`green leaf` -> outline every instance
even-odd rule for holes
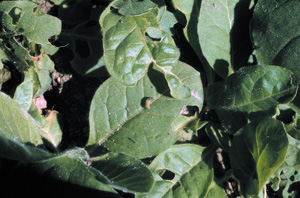
[[[288,147],[288,140],[287,135],[282,123],[274,119],[266,117],[260,120],[254,121],[240,129],[235,137],[234,137],[230,151],[230,160],[234,175],[240,182],[242,194],[247,197],[253,196],[258,194],[269,179],[279,166],[283,163]]]
[[[271,183],[272,181],[272,189],[279,192],[284,197],[298,197],[294,194],[298,193],[293,191],[294,182],[295,183],[300,181],[299,169],[300,171],[300,143],[299,139],[300,133],[292,124],[289,125],[285,125],[285,128],[288,134],[287,136],[288,138],[289,144],[287,152],[285,158],[284,162],[281,165],[276,171],[273,175],[273,176],[270,180]],[[281,191],[277,191],[279,190],[280,186],[281,187]]]
[[[34,61],[34,69],[38,79],[36,87],[37,87],[37,91],[35,92],[34,97],[37,97],[43,94],[48,90],[51,85],[52,81],[52,79],[50,76],[50,72],[51,72],[55,71],[54,67],[54,63],[50,58],[48,55],[43,55],[41,58],[36,61]]]
[[[88,156],[85,150],[81,149],[73,149],[47,159],[34,162],[30,163],[26,165],[26,169],[34,172],[34,173],[62,181],[69,182],[69,183],[87,187],[107,192],[116,193],[116,191],[111,187],[97,179],[92,168],[86,165],[84,160],[87,160]]]
[[[150,0],[142,0],[144,1],[136,0],[117,0],[112,3],[112,7],[116,8],[120,14],[125,15],[138,15],[143,14],[154,8],[156,5]]]
[[[14,95],[14,100],[18,102],[22,108],[26,111],[30,111],[29,110],[33,102],[33,99],[43,94],[43,93],[47,91],[51,84],[52,80],[50,76],[50,71],[54,71],[54,64],[50,58],[46,55],[42,56],[39,60],[34,62],[35,67],[31,67],[26,71],[24,71],[24,80],[17,88]]]
[[[33,118],[38,125],[38,126],[42,127],[45,126],[46,123],[45,118],[41,113],[42,113],[42,110],[41,109],[39,110],[34,103],[37,101],[33,101],[33,102],[30,107],[28,111],[29,115]],[[44,100],[44,98],[39,98],[36,100],[40,100],[38,101]],[[45,100],[44,102],[46,102]]]
[[[0,69],[0,91],[2,87],[2,83],[3,84],[8,81],[11,77],[11,73],[8,69],[4,68]],[[1,64],[1,60],[0,62]]]
[[[209,197],[227,197],[222,188],[216,185],[213,179],[214,177],[212,169],[212,158],[214,150],[211,148],[206,150],[200,146],[192,144],[185,144],[181,145],[175,145],[158,155],[149,166],[149,168],[159,175],[156,175],[156,183],[152,190],[146,194],[136,194],[136,198],[155,198],[178,197],[208,198]],[[171,180],[161,178],[165,171],[172,172],[175,176]]]
[[[7,159],[20,161],[27,162],[33,162],[51,157],[52,155],[50,153],[38,148],[31,145],[25,144],[10,138],[0,130],[0,143],[1,147],[0,152],[0,158],[3,159]]]
[[[126,16],[118,15],[112,12],[102,14],[100,20],[100,24],[103,30],[103,38],[104,58],[107,69],[111,76],[120,81],[128,85],[132,85],[145,75],[149,66],[152,61],[151,53],[147,46],[145,34],[146,29],[149,27],[159,28],[159,25],[155,19],[158,11],[155,9],[150,12],[140,16]],[[178,58],[177,53],[175,58]]]
[[[94,171],[98,178],[107,184],[117,189],[121,190],[125,192],[139,193],[148,192],[152,188],[154,184],[154,180],[152,172],[148,169],[146,165],[139,160],[130,156],[120,153],[107,153],[107,154],[91,160],[91,165],[95,170]]]
[[[300,129],[300,114],[298,114],[297,111],[293,117],[293,121],[295,128]]]
[[[300,80],[299,78],[300,74],[298,65],[299,61],[299,36],[300,30],[299,23],[300,17],[298,13],[300,6],[300,2],[296,0],[276,1],[278,0],[266,0],[264,1],[259,1],[255,7],[252,23],[252,30],[253,42],[255,49],[255,53],[257,60],[260,64],[272,64],[281,66],[292,70],[294,74],[295,84],[299,84]]]
[[[26,111],[28,111],[33,101],[33,98],[35,94],[37,91],[37,83],[38,81],[37,76],[33,68],[29,69],[29,70],[24,72],[24,80],[17,88],[14,95],[14,99],[20,106],[20,107]]]
[[[198,26],[198,30],[199,40],[203,54],[206,59],[211,67],[215,70],[217,74],[226,79],[226,77],[233,73],[233,66],[231,63],[231,40],[230,36],[231,30],[233,26],[234,20],[234,9],[239,0],[225,0],[227,1],[219,0],[215,1],[211,0],[207,0],[202,2],[199,18]]]
[[[205,1],[202,1],[197,29],[200,44],[204,58],[206,59],[209,65],[213,68],[216,73],[225,79],[237,69],[244,64],[246,64],[252,49],[249,37],[249,30],[248,25],[250,21],[252,14],[249,8],[250,0],[241,0],[243,1],[235,0],[209,0]]]
[[[170,89],[170,93],[174,98],[179,99],[185,99],[191,97],[191,91],[187,85],[177,76],[172,72],[172,70],[174,66],[173,64],[173,67],[159,67],[160,69],[164,74],[166,80]]]
[[[181,116],[177,117],[173,122],[172,125],[172,129],[179,138],[178,141],[182,141],[183,142],[192,140],[193,136],[198,134],[197,132],[202,126],[206,124],[206,122],[200,122],[199,117],[199,111],[197,107],[196,108],[192,106],[184,106],[180,112]]]
[[[294,138],[289,135],[288,134],[289,145],[287,153],[284,161],[286,165],[293,168],[298,171],[300,170],[300,141]]]
[[[4,56],[3,60],[13,63],[17,70],[18,70],[21,72],[27,71],[29,67],[27,61],[25,60],[30,60],[31,62],[32,58],[29,55],[29,51],[25,48],[23,47],[21,43],[20,43],[12,37],[10,37],[6,39],[6,42],[2,42],[0,45],[0,50],[3,52]],[[9,48],[3,44],[7,44],[12,47],[10,48]]]
[[[34,173],[39,175],[46,176],[42,179],[46,179],[47,177],[91,188],[116,194],[116,192],[108,185],[103,183],[96,178],[96,176],[89,166],[86,165],[84,160],[88,160],[88,155],[85,150],[81,149],[77,149],[69,150],[57,155],[52,154],[34,146],[21,143],[10,138],[0,133],[0,143],[1,147],[0,152],[0,159],[10,159],[20,161],[19,167],[15,167],[14,171],[18,172],[18,168],[22,168],[22,170],[27,172]]]
[[[187,23],[184,29],[184,34],[188,41],[195,51],[197,53],[201,53],[201,49],[199,44],[199,40],[197,32],[197,25],[201,2],[198,0],[186,1],[176,0],[172,0],[173,3],[175,8],[184,14],[186,19]]]
[[[1,42],[0,47],[2,60],[10,61],[20,72],[24,72],[30,70],[31,67],[39,67],[34,69],[39,79],[40,90],[35,93],[40,96],[43,93],[49,88],[51,81],[49,74],[49,70],[54,70],[54,65],[50,58],[45,54],[50,54],[52,55],[56,52],[58,48],[52,45],[49,40],[60,33],[61,29],[61,21],[55,17],[45,14],[38,9],[36,3],[28,1],[5,1],[0,4],[1,31]],[[24,108],[28,109],[30,101],[30,94],[27,92],[27,106]],[[19,88],[24,90],[25,88],[31,82],[27,82]],[[20,99],[24,102],[26,99]]]
[[[297,188],[297,183],[299,183],[300,181],[300,173],[293,168],[289,167],[285,167],[287,168],[283,169],[283,173],[287,181],[287,182],[282,192],[282,196],[285,197],[297,198],[299,194],[297,193],[299,192]]]
[[[300,163],[292,165],[286,162],[286,159],[276,171],[270,181],[272,184],[271,186],[274,191],[278,191],[276,193],[283,197],[291,197],[296,198],[298,193],[297,184],[300,180],[299,166],[296,169],[295,166],[300,165],[298,164]],[[299,149],[296,150],[292,148],[290,151],[290,149],[291,145],[290,144],[287,152],[286,157],[286,158],[290,158],[295,157],[298,159],[297,155],[299,155]],[[291,160],[295,162],[297,161],[295,160]],[[290,138],[289,136],[289,140],[290,142]]]
[[[23,110],[18,103],[8,96],[1,92],[0,95],[0,133],[10,138],[20,142],[27,143],[31,143],[35,145],[39,145],[43,143],[40,134],[40,130],[35,122],[28,113]]]
[[[129,156],[122,154],[109,153],[102,156],[90,159],[88,154],[84,149],[80,148],[71,149],[59,154],[52,154],[41,149],[31,145],[27,145],[11,139],[0,133],[0,146],[1,144],[0,155],[0,159],[10,159],[24,162],[20,164],[24,170],[40,175],[46,178],[48,177],[54,179],[107,192],[117,193],[113,188],[131,192],[146,192],[150,190],[154,183],[152,172],[141,161]]]
[[[6,59],[6,55],[2,49],[0,47],[0,70],[4,71],[3,70],[3,63],[2,62]],[[0,46],[2,43],[2,39],[0,39],[0,43],[1,41]],[[4,83],[2,81],[1,79],[1,83]]]
[[[133,85],[147,73],[150,64],[152,63],[163,72],[171,90],[171,95],[176,98],[180,99],[190,97],[190,90],[185,86],[184,82],[181,82],[175,74],[171,72],[173,66],[179,57],[179,52],[171,36],[162,30],[156,18],[158,14],[158,9],[153,9],[146,13],[138,16],[119,15],[112,11],[107,11],[111,9],[109,7],[101,14],[100,23],[103,29],[103,36],[104,58],[107,69],[111,76],[127,85]]]
[[[173,37],[174,30],[173,28],[174,26],[178,21],[173,13],[168,10],[167,11],[167,7],[164,1],[158,0],[152,0],[158,7],[159,8],[157,17],[157,21],[158,21],[162,29],[170,35],[172,35]]]
[[[299,117],[297,116],[299,116],[296,112],[295,117],[293,117],[294,121],[293,123],[286,125],[285,126],[287,133],[293,138],[297,140],[300,140],[300,139],[299,122],[298,124],[299,120]]]
[[[61,21],[55,17],[46,14],[38,15],[35,13],[37,5],[35,3],[28,1],[5,1],[0,4],[0,13],[2,16],[2,28],[5,28],[11,31],[15,31],[14,34],[22,35],[26,37],[28,41],[33,43],[40,44],[44,53],[54,54],[58,49],[49,42],[49,38],[60,33],[61,29]],[[10,12],[14,9],[20,10],[19,11],[18,15],[12,13]]]
[[[62,133],[62,118],[60,114],[56,111],[51,111],[47,117],[46,116],[45,122],[46,122],[41,131],[41,135],[49,144],[50,148],[56,151],[58,151],[59,144],[61,143],[63,131]]]
[[[215,109],[215,107],[218,101],[219,95],[223,93],[225,88],[225,82],[223,81],[219,81],[214,83],[206,87],[204,91],[205,91],[204,98],[205,96],[205,101],[206,101],[209,108],[211,109]]]
[[[200,14],[201,1],[199,0],[181,1],[183,0],[172,0],[172,2],[175,8],[176,9],[183,13],[185,17],[186,23],[184,28],[183,31],[185,37],[196,53],[204,68],[208,82],[211,83],[214,81],[215,75],[212,69],[203,55],[202,52],[200,45],[197,27],[199,14]]]
[[[264,116],[273,116],[276,112],[276,108],[278,104],[287,103],[293,99],[297,91],[297,87],[291,84],[291,77],[292,73],[288,70],[280,67],[267,65],[262,65],[258,66],[251,66],[242,68],[228,78],[225,83],[225,90],[220,95],[216,106],[216,110],[223,125],[232,133],[236,131],[244,125],[250,120],[257,119]]]
[[[90,109],[90,135],[88,145],[102,145],[113,152],[123,152],[138,158],[143,158],[155,155],[166,149],[176,141],[177,137],[172,129],[172,124],[180,114],[182,108],[186,105],[196,106],[201,110],[203,103],[203,93],[201,80],[198,72],[189,66],[181,62],[177,62],[173,67],[173,71],[181,80],[185,81],[187,86],[192,90],[191,93],[193,96],[187,99],[176,99],[171,97],[168,86],[165,82],[164,77],[161,73],[154,69],[150,68],[148,73],[144,78],[140,80],[136,86],[127,86],[120,83],[111,78],[102,84],[95,94]]]
[[[252,16],[252,12],[250,9],[250,0],[241,0],[243,1],[231,0],[222,1],[220,0],[214,1],[210,0],[206,1],[201,1],[197,0],[189,1],[172,0],[174,7],[185,15],[186,21],[186,25],[184,29],[184,34],[187,40],[193,48],[202,64],[204,68],[209,85],[214,82],[215,75],[212,69],[214,69],[217,74],[224,78],[225,78],[236,69],[246,64],[249,57],[252,51],[251,42],[249,38],[249,30],[248,26]]]

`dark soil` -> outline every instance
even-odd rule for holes
[[[61,48],[59,52],[53,57],[56,67],[56,72],[52,72],[52,79],[53,79],[51,88],[44,95],[47,102],[47,109],[56,110],[62,114],[64,122],[63,131],[63,138],[61,147],[63,150],[67,148],[75,147],[84,147],[87,143],[89,131],[89,108],[94,94],[97,89],[104,80],[105,79],[101,80],[97,78],[91,78],[82,76],[73,70],[70,65],[68,61],[70,58],[70,54],[66,53],[66,50]]]

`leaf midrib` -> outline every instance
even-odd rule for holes
[[[251,104],[255,105],[254,103],[269,99],[271,98],[272,100],[272,97],[283,94],[283,93],[288,92],[291,90],[295,89],[295,87],[292,87],[276,93],[277,94],[273,94],[263,98],[251,101],[245,103],[241,103],[237,105],[231,105],[227,107],[223,107],[224,109],[228,109],[233,108],[231,107],[237,108],[239,109],[245,107],[243,106],[251,105]],[[277,100],[276,102],[278,103]]]

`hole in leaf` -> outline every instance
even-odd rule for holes
[[[57,36],[53,35],[55,36],[51,36],[48,40],[51,44],[54,44],[57,40]]]
[[[300,195],[300,182],[294,182],[296,183],[292,183],[289,188],[288,191],[289,193],[293,193],[295,196],[292,197],[299,197]]]
[[[150,97],[144,97],[141,101],[141,106],[142,106],[147,109],[150,109],[151,108],[151,104],[154,102],[154,98]]]
[[[45,13],[37,7],[34,7],[33,10],[33,14],[38,17],[41,16],[43,16]]]
[[[180,112],[181,115],[188,116],[194,116],[198,111],[199,113],[199,108],[197,106],[185,105]]]
[[[20,34],[24,32],[25,30],[23,28],[19,28],[17,31],[18,34]]]
[[[176,175],[172,172],[168,170],[166,170],[161,177],[165,180],[173,180],[175,176]]]
[[[2,42],[2,43],[7,50],[13,52],[15,52],[14,48],[12,48],[12,46],[7,42]]]
[[[90,56],[90,51],[88,43],[85,41],[77,40],[76,43],[76,48],[75,52],[79,54],[82,58],[86,58]]]
[[[281,121],[285,124],[289,124],[293,122],[293,117],[295,114],[295,112],[293,110],[289,109],[280,109],[280,114],[275,118]]]
[[[177,188],[179,188],[180,187],[180,183],[179,182],[175,183],[175,184],[172,188],[173,193]]]
[[[10,79],[3,84],[2,87],[1,91],[13,97],[13,96],[18,85],[22,83],[22,73],[19,71],[17,69],[14,65],[14,63],[10,62],[5,62],[5,66],[3,67],[7,67],[9,69],[10,73]]]
[[[41,54],[41,48],[42,48],[40,44],[32,43],[30,43],[29,46],[30,55],[33,56],[37,56]]]
[[[18,35],[14,37],[17,42],[23,42],[24,41],[25,43],[25,37],[22,35]]]
[[[145,33],[146,39],[152,41],[160,41],[162,37],[162,32],[161,30],[157,28],[150,27],[148,28],[147,29]]]
[[[17,25],[18,22],[22,11],[22,9],[17,7],[13,7],[8,14],[9,14],[9,15],[12,19],[12,23],[15,25]]]
[[[92,27],[98,25],[98,23],[96,21],[92,20],[90,21],[87,22],[87,24],[86,22],[84,26],[87,28]]]

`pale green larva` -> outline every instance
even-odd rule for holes
[[[145,102],[145,107],[146,109],[150,109],[150,107],[154,100],[154,98],[150,97],[146,99]]]

